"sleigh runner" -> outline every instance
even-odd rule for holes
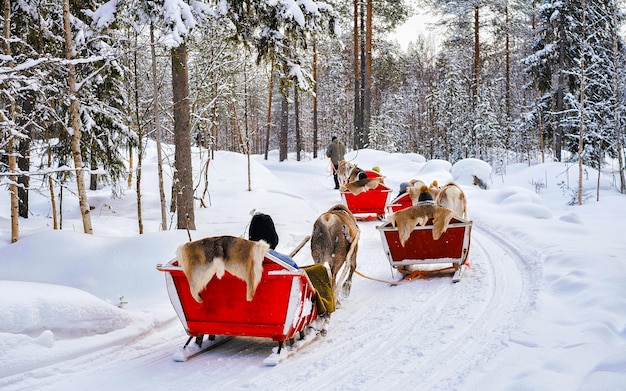
[[[377,187],[360,193],[355,195],[350,191],[346,189],[341,190],[342,203],[346,205],[353,214],[357,220],[369,220],[383,217],[385,213],[385,206],[391,194],[392,190],[380,182]],[[366,170],[368,180],[382,177],[378,172]]]
[[[157,269],[165,273],[167,291],[171,302],[189,338],[184,348],[194,355],[215,340],[216,336],[225,337],[241,336],[269,338],[279,344],[265,361],[266,365],[275,365],[291,354],[303,344],[307,343],[325,330],[328,318],[321,317],[316,289],[307,272],[286,262],[271,252],[267,252],[263,260],[263,272],[253,297],[249,302],[246,298],[247,287],[245,282],[226,271],[221,279],[214,275],[201,292],[202,302],[197,302],[191,294],[188,280],[177,259],[173,259],[164,265],[157,265]],[[324,273],[328,277],[326,268],[318,264],[324,271],[314,270],[316,279],[324,279]],[[197,346],[190,350],[187,346],[195,336]],[[285,341],[293,342],[299,339],[293,346],[283,346]],[[209,336],[209,341],[204,341],[204,336]],[[177,359],[184,362],[184,357]]]

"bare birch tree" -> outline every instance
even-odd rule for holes
[[[620,187],[620,191],[622,194],[626,193],[626,185],[623,144],[623,136],[620,118],[620,93],[619,86],[620,74],[619,69],[620,59],[620,55],[618,42],[619,38],[619,31],[617,14],[618,10],[614,5],[612,14],[613,24],[612,36],[613,50],[613,79],[613,90],[615,105],[614,109],[615,115],[616,147],[619,167]]]
[[[153,23],[150,23],[151,65],[153,84],[153,113],[156,133],[157,159],[158,178],[160,199],[161,221],[161,230],[167,230],[167,222],[166,201],[164,187],[163,168],[162,151],[162,147],[161,143],[162,139],[161,128],[159,97],[159,80],[157,72],[157,60],[155,50],[154,27]]]
[[[268,90],[268,102],[266,124],[266,133],[264,151],[264,159],[268,161],[269,143],[270,139],[271,121],[272,104],[273,94],[274,69],[274,63],[272,59],[270,67],[270,74]]]
[[[81,137],[80,103],[78,99],[77,82],[77,76],[74,64],[72,61],[74,56],[74,47],[70,21],[71,17],[69,0],[63,0],[63,21],[65,36],[65,57],[67,61],[68,73],[67,78],[70,101],[70,109],[71,131],[72,137],[71,146],[74,163],[76,181],[80,210],[84,229],[84,233],[93,234],[90,209],[87,199],[86,188],[83,171],[84,167],[83,163],[80,143]]]
[[[578,158],[578,182],[577,201],[578,205],[583,205],[583,174],[584,172],[583,167],[584,135],[584,129],[585,121],[584,117],[585,113],[585,54],[585,34],[586,26],[585,24],[586,20],[585,0],[582,0],[582,6],[581,41],[582,43],[580,59],[580,107],[579,114],[580,118],[579,129]]]
[[[17,169],[16,146],[16,136],[14,130],[14,124],[15,102],[14,98],[8,94],[10,100],[8,117],[2,118],[2,121],[8,126],[8,140],[7,144],[9,172],[12,174],[9,177],[11,228],[11,242],[13,243],[19,240],[19,204],[17,180],[15,173]],[[4,23],[3,27],[4,37],[4,55],[11,56],[10,37],[10,27],[11,21],[10,4],[10,0],[4,0],[3,3],[4,14],[3,12]]]

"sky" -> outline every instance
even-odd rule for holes
[[[346,158],[365,170],[378,165],[395,197],[400,183],[414,179],[458,182],[468,198],[468,214],[472,224],[469,266],[460,282],[454,284],[448,274],[391,285],[402,278],[388,262],[378,227],[383,221],[360,221],[359,251],[351,292],[332,315],[327,336],[318,338],[276,368],[263,365],[275,344],[266,338],[236,337],[216,349],[182,363],[172,357],[188,338],[168,296],[164,274],[155,268],[174,259],[177,246],[189,240],[186,230],[159,230],[160,219],[154,144],[149,144],[143,168],[142,198],[145,234],[137,234],[135,184],[115,199],[107,185],[88,193],[95,234],[83,234],[75,192],[63,192],[63,230],[52,230],[50,202],[44,182],[32,181],[29,219],[20,219],[20,240],[10,244],[9,194],[4,185],[0,194],[0,390],[170,390],[174,388],[188,390],[392,390],[418,384],[421,390],[621,390],[626,382],[626,246],[622,227],[626,217],[626,197],[616,191],[615,164],[608,165],[602,173],[586,167],[584,174],[585,204],[569,205],[578,179],[577,164],[549,162],[505,162],[495,167],[474,158],[452,163],[442,160],[427,160],[421,155],[365,150],[348,152]],[[287,254],[310,233],[316,217],[343,200],[334,186],[327,159],[306,154],[299,163],[292,154],[287,161],[278,162],[278,152],[272,150],[267,161],[261,156],[251,156],[252,191],[247,191],[247,158],[241,154],[219,151],[209,166],[209,192],[205,197],[206,209],[196,205],[196,230],[189,232],[193,240],[220,235],[245,236],[253,210],[272,215],[280,239],[277,250]],[[301,266],[314,263],[307,244],[293,258]],[[202,167],[207,152],[194,150],[194,168]],[[478,175],[489,187],[484,190],[472,185],[472,175]],[[170,184],[171,168],[166,166],[166,190]],[[174,152],[166,145],[166,156]],[[196,171],[196,182],[204,177]]]
[[[415,42],[418,37],[422,37],[429,42],[433,42],[436,46],[439,40],[438,28],[433,25],[433,24],[438,18],[431,12],[424,10],[412,16],[403,24],[398,27],[394,32],[390,34],[390,37],[397,40],[403,50],[407,49],[410,42]]]

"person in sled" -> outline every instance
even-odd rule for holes
[[[279,242],[279,238],[277,234],[273,220],[270,215],[258,212],[253,215],[249,228],[249,240],[256,241],[263,240],[270,245],[269,253],[292,266],[298,268],[298,266],[292,258],[285,254],[279,253],[275,249]]]

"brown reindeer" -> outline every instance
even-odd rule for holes
[[[356,260],[360,230],[353,215],[347,207],[341,204],[337,204],[318,217],[314,224],[311,239],[311,254],[315,263],[328,263],[331,270],[332,282],[336,300],[338,303],[339,284],[341,284],[343,296],[347,297],[350,291],[352,276],[356,268]],[[342,277],[337,277],[343,265]]]
[[[435,199],[437,204],[450,209],[454,211],[456,215],[463,218],[467,218],[467,202],[466,197],[462,189],[454,182],[450,182],[442,187],[439,191]]]

